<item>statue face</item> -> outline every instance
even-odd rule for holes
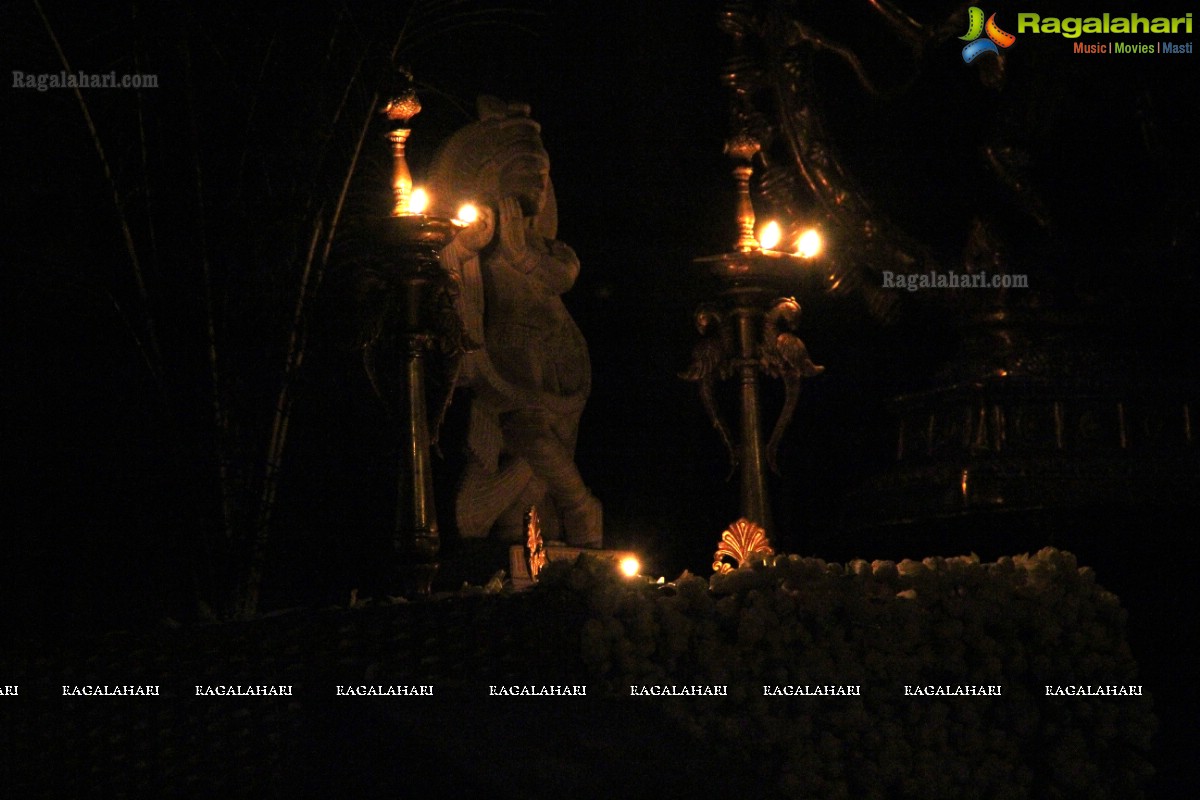
[[[499,187],[501,196],[514,196],[519,200],[524,215],[530,217],[538,215],[545,207],[549,190],[549,161],[545,158],[530,154],[516,157],[506,164],[500,174]]]

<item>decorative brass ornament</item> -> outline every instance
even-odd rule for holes
[[[735,247],[740,252],[752,252],[759,249],[759,242],[754,232],[755,214],[750,193],[750,181],[753,171],[751,160],[761,149],[761,145],[749,133],[741,132],[733,136],[725,145],[725,152],[736,161],[733,173],[737,187],[737,213],[739,236]]]
[[[775,554],[764,529],[746,518],[742,518],[732,524],[722,533],[720,542],[714,554],[713,570],[719,573],[728,573],[739,567],[752,555],[768,556]],[[732,566],[723,560],[728,557],[735,562]]]
[[[537,581],[540,571],[547,562],[547,557],[541,531],[541,524],[536,506],[530,506],[526,514],[526,543],[525,554],[530,578],[533,582]]]
[[[729,455],[731,478],[739,463],[737,450],[728,426],[722,417],[716,402],[715,385],[717,381],[730,379],[734,372],[734,357],[736,350],[734,326],[722,324],[723,316],[717,308],[710,304],[704,304],[695,313],[696,327],[702,338],[693,348],[691,365],[678,375],[681,379],[697,382],[702,403],[710,421],[719,434]]]
[[[413,116],[419,113],[422,107],[418,97],[411,87],[396,96],[389,98],[382,111],[389,119],[403,127],[407,126]]]
[[[798,302],[791,297],[777,299],[764,316],[764,331],[759,353],[760,366],[765,373],[784,382],[786,393],[785,401],[767,446],[766,459],[773,472],[780,474],[777,462],[778,447],[795,411],[803,379],[817,376],[824,372],[825,367],[815,364],[809,356],[806,345],[801,339],[781,327],[796,328],[801,310]]]
[[[678,376],[697,384],[704,409],[730,455],[731,477],[739,468],[742,473],[742,516],[770,530],[771,526],[764,473],[767,466],[779,475],[777,454],[796,409],[803,380],[821,375],[825,368],[812,362],[805,343],[791,331],[797,327],[801,312],[799,303],[792,297],[770,298],[775,275],[770,269],[783,265],[794,269],[795,258],[783,254],[737,253],[697,260],[734,287],[725,293],[726,305],[704,304],[696,311],[695,321],[702,338],[693,348],[691,365]],[[760,374],[782,380],[787,394],[764,451],[762,440],[758,383]],[[735,441],[730,428],[722,416],[716,400],[715,383],[737,376],[742,390],[740,437]]]
[[[402,69],[400,76],[405,85],[389,98],[381,110],[382,114],[386,116],[391,126],[387,136],[392,148],[393,162],[393,177],[392,181],[394,198],[392,217],[401,217],[410,213],[410,204],[413,188],[412,176],[407,163],[405,149],[411,130],[408,126],[411,118],[420,112],[421,106],[418,96],[412,86],[412,73]]]

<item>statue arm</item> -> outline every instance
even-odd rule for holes
[[[536,252],[536,263],[532,274],[540,282],[556,294],[563,294],[572,288],[578,276],[580,267],[578,258],[570,247],[558,241],[546,241],[547,253]]]
[[[556,294],[563,294],[572,288],[578,276],[580,267],[578,259],[571,248],[557,241],[548,241],[540,246],[531,243],[524,253],[516,257],[501,255],[498,261],[507,267],[528,276]]]
[[[501,201],[499,208],[500,230],[499,260],[508,267],[531,277],[556,294],[563,294],[572,287],[579,274],[579,262],[573,250],[562,242],[544,238],[533,231],[530,220],[523,216],[517,198],[507,197]]]

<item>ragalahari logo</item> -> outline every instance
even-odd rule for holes
[[[969,12],[967,34],[958,38],[969,43],[962,50],[962,56],[965,63],[969,64],[982,54],[990,52],[999,56],[999,48],[1009,48],[1015,41],[1016,37],[1000,29],[995,20],[995,13],[985,20],[984,13],[980,8],[971,5]],[[986,32],[987,39],[979,38]]]

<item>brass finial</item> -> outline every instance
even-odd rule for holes
[[[412,176],[406,161],[405,146],[411,131],[408,127],[409,122],[421,109],[420,101],[412,85],[412,73],[402,69],[403,87],[387,100],[381,111],[392,124],[387,136],[392,145],[394,167],[393,176],[394,206],[392,216],[398,217],[410,213],[410,202],[412,190]]]
[[[736,134],[726,142],[725,153],[738,162],[732,171],[737,185],[737,217],[739,229],[739,236],[735,246],[737,250],[744,252],[759,250],[759,243],[754,233],[755,214],[750,195],[750,180],[753,170],[750,162],[761,148],[760,143],[746,132]]]
[[[398,122],[400,127],[407,126],[412,117],[419,113],[422,109],[418,96],[410,86],[407,90],[396,96],[389,98],[382,111],[392,122]]]

